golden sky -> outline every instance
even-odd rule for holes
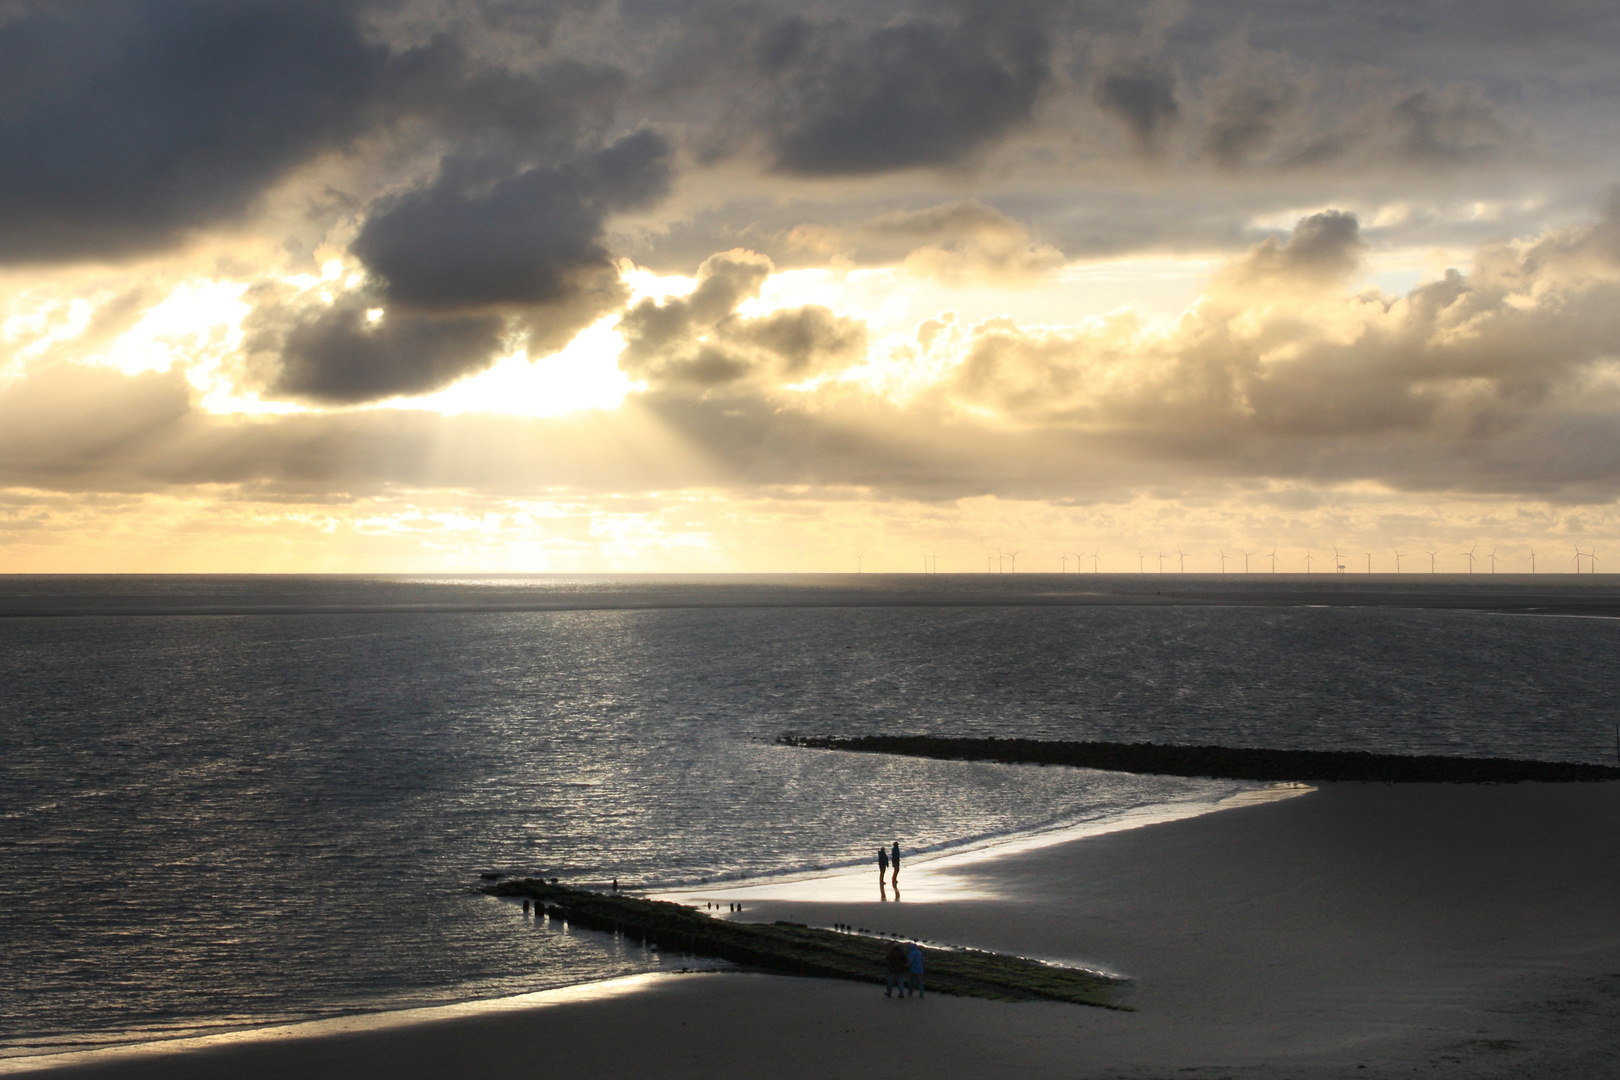
[[[1480,570],[1564,572],[1615,534],[1620,471],[1620,112],[1612,79],[1620,22],[1606,5],[1559,3],[1528,21],[1522,5],[980,2],[813,5],[403,0],[134,0],[0,8],[0,451],[0,572],[986,570],[1134,570],[1268,568],[1386,570]]]

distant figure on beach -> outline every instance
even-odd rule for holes
[[[923,979],[924,965],[924,957],[918,943],[912,942],[909,947],[909,955],[907,959],[910,975],[910,985],[907,989],[907,997],[914,989],[920,1000],[924,995]]]
[[[523,913],[526,918],[530,913],[530,901],[526,898],[523,902]]]
[[[888,975],[885,996],[893,996],[897,990],[904,994],[906,973],[908,969],[909,959],[899,942],[895,942],[885,958]]]
[[[890,855],[890,862],[892,866],[892,876],[891,881],[895,888],[898,889],[898,872],[900,867],[901,855],[898,841],[894,841]]]
[[[879,870],[880,899],[887,901],[887,896],[885,885],[885,879],[889,870],[889,856],[887,850],[880,846],[878,850],[877,859]]]

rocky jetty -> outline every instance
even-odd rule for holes
[[[777,741],[787,746],[944,759],[1073,766],[1134,773],[1276,782],[1324,782],[1341,781],[1487,783],[1605,781],[1620,780],[1620,768],[1579,763],[1345,752],[1132,743],[912,736],[821,737],[784,735]]]
[[[531,899],[538,915],[567,926],[619,934],[669,953],[682,953],[726,960],[748,967],[777,973],[883,983],[885,976],[884,957],[896,939],[872,934],[812,927],[790,922],[754,923],[716,918],[707,912],[675,903],[554,885],[537,878],[507,880],[481,887],[488,895]],[[1118,1009],[1110,996],[1122,983],[1099,974],[1008,955],[928,944],[925,948],[927,960],[926,984],[928,992],[1008,1001],[1051,1000]]]

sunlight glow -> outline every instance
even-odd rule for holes
[[[252,308],[241,298],[247,286],[233,281],[188,281],[175,288],[166,298],[146,310],[130,329],[117,337],[103,355],[85,357],[90,362],[105,362],[128,375],[167,370],[177,362],[188,371],[200,366],[213,367],[221,355],[239,347],[242,334],[240,322]]]
[[[588,409],[615,409],[639,386],[619,369],[616,361],[624,343],[616,328],[617,314],[603,318],[580,333],[562,351],[532,362],[522,351],[502,358],[489,369],[429,395],[391,399],[375,407],[382,408],[431,410],[448,416],[466,413],[491,413],[538,417],[553,417]]]

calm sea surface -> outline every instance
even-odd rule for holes
[[[915,733],[1104,739],[1614,761],[1617,622],[1413,608],[1054,603],[1033,574],[1012,582],[867,576],[851,579],[2,578],[0,585],[0,1052],[14,1054],[350,1012],[493,997],[654,968],[660,960],[597,935],[514,930],[510,909],[473,891],[482,872],[542,873],[581,883],[679,884],[811,871],[858,862],[886,839],[920,854],[1166,803],[1211,801],[1245,785],[1053,769],[841,755],[773,746],[780,733]]]

